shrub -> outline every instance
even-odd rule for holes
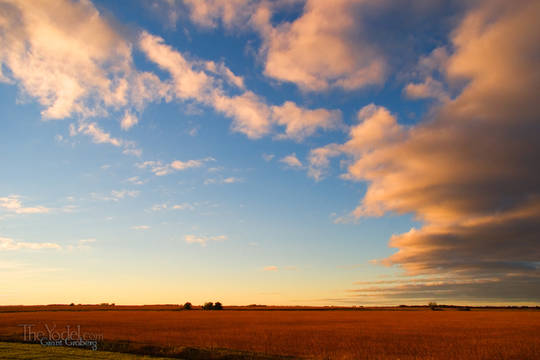
[[[214,305],[213,306],[213,302],[207,302],[203,305],[202,309],[205,310],[212,310]]]
[[[183,309],[186,310],[191,310],[192,308],[192,304],[190,302],[186,302],[183,306]]]
[[[214,310],[222,310],[223,308],[222,304],[220,302],[216,302],[213,307]]]

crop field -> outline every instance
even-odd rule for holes
[[[101,349],[128,351],[138,350],[142,353],[151,353],[159,355],[178,355],[177,350],[186,347],[205,349],[208,353],[228,350],[240,352],[238,358],[259,358],[254,355],[250,357],[245,354],[275,355],[279,358],[285,357],[313,359],[502,359],[540,359],[540,310],[484,310],[458,311],[454,310],[432,311],[426,309],[408,310],[293,310],[239,310],[205,311],[200,310],[182,311],[164,307],[149,308],[144,311],[134,308],[103,309],[87,308],[83,311],[71,311],[64,308],[51,309],[43,308],[13,308],[7,312],[5,308],[0,308],[0,340],[23,341],[23,324],[34,324],[36,329],[46,326],[62,329],[68,325],[72,328],[79,326],[84,332],[102,335],[103,343]],[[190,358],[203,358],[200,354]]]

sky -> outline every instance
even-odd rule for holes
[[[149,304],[219,301],[225,304],[320,305],[384,305],[440,303],[537,305],[540,300],[540,110],[538,99],[540,88],[540,2],[532,0],[425,1],[309,0],[252,1],[248,0],[24,1],[0,0],[0,304],[98,303]]]

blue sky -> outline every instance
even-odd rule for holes
[[[423,303],[434,300],[458,303],[535,303],[538,258],[524,250],[536,245],[536,226],[518,227],[535,221],[537,186],[513,187],[513,183],[533,183],[538,173],[530,169],[510,178],[491,169],[494,160],[502,168],[529,168],[512,158],[498,160],[498,150],[485,154],[491,143],[486,135],[496,126],[503,145],[517,156],[528,149],[514,144],[517,136],[529,145],[527,134],[503,134],[519,103],[525,129],[536,129],[537,111],[523,109],[532,104],[516,85],[537,86],[536,79],[515,74],[516,91],[492,88],[487,73],[514,74],[513,66],[535,47],[533,39],[514,50],[511,39],[524,36],[509,25],[517,18],[526,23],[533,2],[523,1],[515,12],[489,1],[467,6],[460,3],[410,1],[409,6],[344,1],[334,6],[320,1],[232,2],[206,1],[101,2],[7,3],[1,6],[0,97],[1,118],[0,239],[1,304],[117,302],[122,304],[202,302],[329,305]],[[523,240],[509,258],[501,255],[506,247],[496,236],[501,222]],[[483,107],[502,95],[510,99],[495,116]],[[501,53],[513,57],[487,67],[489,56]],[[515,297],[500,293],[510,283],[516,286]]]

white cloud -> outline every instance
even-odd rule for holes
[[[124,114],[124,116],[121,121],[121,128],[124,130],[128,130],[132,127],[138,123],[138,118],[132,113],[126,110]]]
[[[55,243],[43,242],[44,243],[26,242],[19,242],[14,240],[10,238],[0,237],[0,250],[15,250],[28,249],[32,250],[49,249],[57,249],[57,250],[61,249],[61,246]]]
[[[356,158],[360,158],[382,146],[389,144],[404,138],[406,134],[406,129],[399,125],[395,116],[386,108],[372,104],[368,104],[358,111],[357,116],[359,123],[350,127],[349,132],[349,140],[344,144],[329,144],[323,147],[312,149],[308,158],[309,164],[308,171],[308,175],[318,181],[323,177],[329,164],[329,158],[345,154],[351,155]],[[344,175],[347,179],[350,176]]]
[[[273,117],[277,124],[285,126],[285,133],[278,135],[278,138],[288,138],[300,141],[309,136],[313,135],[317,129],[321,128],[326,130],[335,129],[341,126],[341,112],[338,110],[333,110],[319,109],[313,110],[302,108],[289,100],[280,106],[272,106]]]
[[[301,16],[291,22],[285,21],[274,26],[271,20],[274,9],[265,4],[259,6],[251,21],[263,39],[262,53],[265,59],[265,74],[276,79],[294,83],[306,90],[324,90],[330,87],[339,87],[349,90],[383,82],[387,68],[386,60],[377,47],[365,37],[363,13],[371,8],[377,7],[377,3],[352,0],[334,2],[315,0],[307,0]]]
[[[24,207],[20,199],[22,197],[18,195],[10,195],[6,197],[0,197],[0,209],[4,209],[5,211],[17,214],[36,214],[47,213],[51,211],[49,208],[39,205],[38,206]]]
[[[110,144],[116,147],[122,147],[123,149],[122,153],[138,156],[142,155],[142,150],[138,149],[134,142],[121,139],[113,137],[112,135],[104,130],[95,122],[79,121],[78,126],[73,125],[75,124],[70,124],[69,131],[71,137],[75,136],[78,134],[82,134],[86,135],[90,137],[94,143],[99,144],[103,143]]]
[[[176,204],[171,207],[174,210],[193,210],[195,207],[192,205],[188,203],[183,203],[179,204]]]
[[[156,176],[163,176],[177,171],[181,171],[186,170],[192,168],[196,168],[201,167],[207,162],[215,161],[215,159],[211,157],[207,157],[207,158],[195,160],[189,160],[185,161],[175,160],[168,164],[164,164],[160,161],[146,161],[142,163],[137,163],[136,166],[141,169],[149,168]]]
[[[174,95],[181,100],[193,100],[208,106],[232,119],[232,129],[254,139],[270,134],[275,126],[284,126],[286,131],[277,138],[290,138],[299,141],[306,137],[314,134],[317,129],[333,129],[339,127],[342,115],[337,110],[315,109],[305,109],[289,101],[279,106],[269,106],[261,97],[249,90],[245,90],[240,94],[232,96],[228,95],[222,87],[219,80],[225,74],[228,81],[243,89],[243,82],[223,64],[217,65],[211,62],[189,61],[183,54],[166,44],[163,39],[143,31],[139,38],[139,46],[148,58],[160,67],[170,73],[174,87]]]
[[[169,209],[170,210],[194,210],[195,206],[189,203],[184,202],[179,204],[169,205],[165,203],[160,204],[156,204],[151,207],[150,210],[155,212],[156,211],[161,211]]]
[[[244,81],[242,77],[234,74],[223,62],[217,63],[210,61],[206,61],[205,66],[206,70],[221,77],[228,83],[240,89],[245,89]]]
[[[112,190],[110,194],[111,195],[104,195],[96,193],[91,193],[91,195],[92,199],[102,201],[114,201],[116,202],[127,197],[135,198],[136,197],[140,194],[140,191],[134,190],[130,190],[122,189],[120,190]]]
[[[140,177],[138,176],[134,176],[129,178],[125,180],[129,182],[130,182],[136,185],[142,185],[146,183],[147,181],[140,179]]]
[[[80,122],[76,130],[74,126],[70,129],[70,134],[82,133],[91,137],[94,143],[107,143],[112,145],[118,147],[122,145],[122,140],[113,137],[102,129],[94,122],[89,123],[85,122]]]
[[[167,204],[154,204],[150,209],[150,210],[155,212],[167,209]]]
[[[116,199],[122,199],[126,197],[133,197],[131,198],[137,197],[140,193],[140,191],[134,190],[112,190],[111,193],[112,197]]]
[[[204,183],[205,185],[212,184],[231,184],[236,183],[243,182],[243,178],[234,177],[230,176],[232,177],[211,178],[205,180]]]
[[[292,168],[300,168],[303,166],[300,160],[297,158],[295,153],[293,153],[291,154],[286,156],[279,160],[281,162],[287,165]]]
[[[270,162],[275,156],[274,154],[268,154],[264,153],[263,155],[262,153],[262,157],[266,162]]]
[[[97,241],[96,240],[95,238],[89,238],[85,239],[81,239],[77,241],[76,245],[69,245],[68,244],[67,249],[71,251],[77,249],[81,249],[81,250],[85,249],[89,249],[91,247],[90,245]]]
[[[135,226],[132,226],[132,229],[137,230],[146,230],[150,229],[150,226],[146,225],[139,225]]]
[[[208,242],[213,241],[225,241],[228,237],[224,235],[214,236],[205,236],[189,235],[185,235],[185,242],[189,244],[199,244],[204,247],[206,246]]]
[[[53,6],[45,2],[25,1],[16,1],[5,7],[0,15],[0,58],[6,67],[10,69],[13,77],[24,91],[37,99],[45,108],[42,113],[42,117],[55,119],[68,117],[75,113],[87,116],[103,114],[108,106],[122,106],[126,104],[126,83],[125,74],[131,71],[131,48],[100,15],[94,6],[88,1],[81,2],[59,1]]]

